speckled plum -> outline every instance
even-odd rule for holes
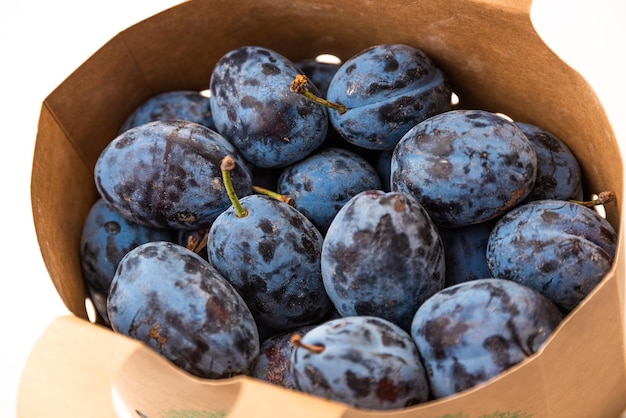
[[[534,185],[537,169],[537,158],[533,147],[516,124],[494,113],[482,110],[452,110],[432,117],[414,127],[402,138],[393,152],[391,163],[391,190],[409,192],[426,208],[436,225],[447,227],[459,227],[492,219],[504,213],[525,199]]]
[[[455,394],[485,382],[536,353],[563,319],[563,314],[551,301],[532,289],[509,280],[494,278],[486,278],[461,283],[447,288],[434,295],[422,305],[416,313],[412,324],[411,333],[426,368],[432,395],[437,399]]]
[[[297,389],[294,382],[291,367],[292,355],[294,348],[290,341],[291,336],[295,333],[305,333],[312,329],[318,325],[307,325],[290,331],[286,331],[272,335],[263,341],[260,348],[260,353],[257,357],[250,373],[250,376],[290,389]]]
[[[443,243],[446,262],[446,275],[445,286],[448,287],[466,281],[491,277],[491,273],[488,267],[487,262],[486,253],[489,237],[496,220],[491,220],[462,227],[454,228],[439,227],[438,230]]]
[[[519,122],[515,122],[528,139],[535,150],[537,158],[537,171],[535,183],[525,201],[548,199],[558,199],[565,200],[572,199],[579,200],[583,199],[582,177],[581,168],[577,159],[570,149],[562,140],[552,133],[535,125]]]
[[[305,216],[290,205],[264,195],[255,194],[240,199],[241,204],[247,212],[247,216],[238,218],[232,206],[221,214],[211,225],[207,246],[209,261],[239,292],[247,303],[259,326],[271,328],[280,331],[316,322],[328,311],[331,304],[322,283],[320,257],[323,239],[321,234]]]
[[[252,179],[250,171],[233,146],[218,133],[202,125],[188,121],[154,121],[125,131],[110,142],[101,153],[95,165],[94,174],[97,190],[105,201],[127,219],[137,223],[159,228],[194,229],[210,223],[231,204],[222,182],[220,166],[223,158],[230,154],[237,164],[231,175],[235,189],[240,197],[252,193]]]
[[[83,223],[80,244],[80,256],[82,276],[87,285],[95,307],[100,316],[108,323],[106,308],[106,296],[118,265],[123,256],[132,249],[143,243],[154,241],[173,241],[173,233],[169,230],[147,227],[127,220],[114,210],[102,199],[98,199],[92,206]]]
[[[169,242],[159,241],[141,245],[128,252],[121,261],[114,277],[108,299],[108,314],[114,331],[141,341],[177,366],[194,376],[217,379],[248,373],[259,352],[260,345],[256,324],[244,301],[230,284],[205,260],[180,245]]]
[[[408,45],[398,44],[382,44],[372,46],[347,59],[339,68],[328,87],[327,99],[332,102],[343,104],[348,110],[342,114],[333,110],[329,112],[330,123],[347,141],[364,148],[382,150],[391,150],[405,133],[416,124],[428,118],[451,108],[451,88],[446,76],[423,51]]]
[[[292,374],[297,389],[306,393],[345,403],[361,409],[374,410],[385,410],[402,408],[428,401],[429,388],[425,370],[415,345],[408,333],[392,323],[381,318],[370,316],[355,316],[331,320],[319,325],[301,337],[301,343],[324,348],[321,353],[312,351],[305,347],[296,345],[292,355]]]
[[[160,120],[186,120],[198,123],[215,130],[210,105],[210,98],[199,91],[185,90],[174,90],[160,93],[151,97],[141,104],[129,115],[120,128],[119,134],[131,128],[150,122]]]
[[[342,316],[363,315],[374,315],[388,320],[408,331],[415,311],[429,297],[443,288],[445,277],[445,261],[443,245],[437,230],[424,208],[412,197],[406,193],[372,190],[358,193],[340,210],[330,225],[323,243],[321,261],[323,282],[327,292],[335,307]]]
[[[281,194],[285,194],[294,199],[295,207],[309,219],[321,233],[325,234],[331,222],[339,210],[354,196],[363,191],[382,188],[380,179],[375,169],[369,162],[359,155],[344,149],[331,147],[319,150],[304,159],[285,168],[279,177],[277,189]]]
[[[589,294],[609,271],[615,256],[617,237],[616,232],[609,222],[592,209],[569,201],[555,200],[550,199],[533,201],[517,207],[506,214],[498,221],[490,235],[486,254],[488,266],[493,276],[518,282],[530,287],[545,295],[565,311],[572,310]]]
[[[230,51],[217,61],[210,78],[211,108],[216,128],[223,136],[234,144],[249,163],[261,167],[280,167],[288,165],[303,158],[319,147],[325,139],[328,127],[328,117],[326,108],[290,91],[290,84],[301,71],[290,60],[273,50],[258,46],[243,46]],[[313,83],[309,83],[309,89],[317,94],[320,93]]]

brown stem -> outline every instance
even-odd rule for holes
[[[294,347],[298,347],[303,348],[310,351],[314,353],[318,353],[318,354],[323,352],[325,348],[323,345],[312,345],[305,343],[301,341],[301,335],[298,333],[294,333],[290,338],[290,344]]]
[[[284,195],[270,190],[262,187],[253,185],[252,188],[254,192],[265,195],[285,203],[293,207],[295,207],[294,199],[287,195]]]
[[[570,202],[576,203],[587,207],[591,207],[599,205],[603,205],[610,202],[614,201],[616,197],[615,193],[611,191],[603,191],[598,194],[597,198],[588,201],[570,200]]]
[[[337,111],[341,114],[345,113],[347,110],[346,106],[338,103],[331,102],[327,100],[316,95],[307,89],[307,77],[301,74],[297,74],[295,78],[290,84],[290,90],[295,93],[302,95],[308,99],[325,106],[333,109]]]

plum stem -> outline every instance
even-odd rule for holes
[[[610,202],[615,200],[616,197],[614,192],[610,191],[603,191],[598,194],[596,198],[589,201],[570,200],[570,202],[576,203],[587,207],[591,207],[599,205],[603,205]]]
[[[331,108],[342,114],[347,111],[347,107],[341,104],[332,102],[318,96],[311,92],[307,87],[307,77],[301,74],[297,74],[294,80],[290,84],[290,90],[294,93],[302,95],[308,99],[314,102],[325,106]]]
[[[285,203],[293,207],[295,207],[294,199],[287,195],[284,195],[262,187],[253,185],[252,188],[256,193],[262,194]]]
[[[199,240],[195,237],[190,235],[187,240],[187,246],[186,244],[187,249],[188,249],[196,253],[200,253],[206,246],[208,242],[208,233],[205,233],[202,238],[202,240]]]
[[[229,198],[235,210],[235,214],[239,219],[248,215],[248,211],[244,209],[239,200],[235,192],[232,182],[231,178],[230,173],[235,167],[235,163],[233,159],[230,155],[226,155],[223,159],[221,163],[221,171],[224,185],[226,189]]]
[[[305,343],[301,341],[301,335],[298,333],[294,333],[290,338],[290,344],[294,347],[299,347],[318,354],[323,352],[325,348],[323,345],[313,345]]]

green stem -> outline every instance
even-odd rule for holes
[[[345,113],[348,109],[342,104],[332,102],[318,96],[311,92],[307,88],[307,77],[301,74],[297,74],[295,78],[290,85],[290,90],[295,93],[303,95],[304,97],[317,103],[333,109],[337,111],[341,114]]]
[[[253,185],[252,188],[254,192],[268,196],[272,198],[288,204],[293,207],[295,207],[295,201],[290,197],[273,191],[262,187]]]
[[[231,156],[227,154],[227,156],[223,158],[221,165],[221,171],[224,185],[226,189],[229,198],[234,208],[236,216],[240,218],[247,216],[248,212],[244,209],[236,195],[232,182],[231,178],[230,173],[235,167],[235,163]]]

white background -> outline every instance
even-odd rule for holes
[[[15,402],[20,375],[31,348],[48,323],[55,318],[68,313],[56,294],[42,262],[33,227],[30,202],[30,173],[39,112],[42,101],[68,75],[102,45],[121,30],[153,14],[181,2],[172,0],[134,0],[80,1],[76,0],[34,1],[2,1],[0,12],[1,63],[0,68],[0,134],[2,163],[0,167],[1,220],[3,227],[1,255],[0,312],[0,417],[15,417]],[[626,139],[626,106],[623,101],[626,91],[624,66],[626,3],[620,0],[535,0],[532,16],[540,34],[562,58],[585,76],[602,101],[618,138]]]

